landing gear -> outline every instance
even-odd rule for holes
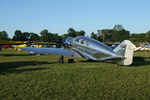
[[[64,63],[64,56],[61,56],[59,59],[59,63],[62,64]]]
[[[61,56],[59,59],[59,63],[62,64],[64,64],[64,56]],[[68,63],[74,63],[74,59],[68,59]]]
[[[74,63],[74,59],[68,59],[68,63]]]

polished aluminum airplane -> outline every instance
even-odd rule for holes
[[[69,37],[64,40],[63,43],[64,44],[63,48],[43,48],[25,47],[15,47],[23,50],[35,52],[43,54],[53,54],[65,56],[77,57],[81,57],[94,60],[100,61],[104,61],[104,60],[121,65],[128,65],[132,64],[133,56],[133,45],[129,40],[125,40],[123,41],[118,45],[114,47],[110,47],[94,39],[88,37],[82,36],[78,36],[74,38],[73,37]]]

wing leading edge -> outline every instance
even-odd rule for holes
[[[72,52],[66,49],[56,48],[40,48],[26,47],[14,47],[20,49],[27,51],[32,51],[37,53],[46,54],[53,54],[67,56],[71,56],[72,57],[76,55]]]

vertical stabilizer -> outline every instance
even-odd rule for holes
[[[133,58],[133,45],[129,40],[125,40],[121,42],[117,47],[113,49],[114,52],[121,56],[124,56],[126,58],[122,60],[118,63],[121,65],[128,65],[132,64]]]

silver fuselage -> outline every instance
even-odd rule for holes
[[[77,53],[81,55],[80,56],[91,59],[98,60],[102,60],[102,58],[113,57],[111,56],[116,57],[120,56],[118,55],[114,52],[113,52],[111,48],[110,48],[106,45],[94,39],[82,36],[78,36],[74,38],[72,37],[67,38],[64,42],[65,46],[66,45],[65,47],[71,49],[76,52],[79,52]]]

